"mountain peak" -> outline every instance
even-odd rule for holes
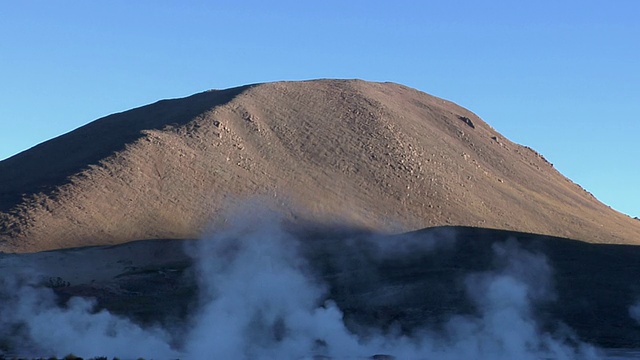
[[[600,203],[592,195],[563,176],[544,157],[532,149],[511,142],[470,111],[448,101],[399,84],[325,79],[308,81],[255,84],[224,90],[212,90],[179,99],[164,100],[128,111],[110,115],[0,162],[0,248],[5,251],[34,251],[76,246],[120,243],[138,239],[196,237],[222,219],[225,209],[240,200],[259,197],[265,206],[281,208],[291,216],[316,221],[338,221],[383,231],[404,231],[439,225],[461,225],[531,232],[595,242],[636,243],[640,240],[640,224]]]

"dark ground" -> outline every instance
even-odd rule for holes
[[[531,253],[544,254],[553,270],[549,288],[555,290],[555,296],[536,303],[534,311],[541,327],[551,332],[558,331],[558,320],[573,328],[580,340],[611,348],[640,348],[640,327],[629,315],[628,309],[640,298],[640,288],[636,280],[640,274],[640,248],[634,246],[592,244],[559,238],[489,229],[460,227],[430,228],[415,232],[391,236],[373,235],[365,231],[307,226],[290,228],[290,232],[304,240],[302,250],[311,265],[312,271],[329,284],[328,298],[333,299],[345,313],[346,323],[386,328],[399,325],[404,332],[412,333],[426,324],[435,329],[455,314],[474,314],[478,311],[466,294],[463,281],[468,274],[495,270],[500,267],[493,250],[494,244],[510,244]],[[85,282],[68,283],[54,276],[48,286],[53,287],[63,304],[70,296],[91,296],[97,299],[99,306],[145,323],[182,323],[198,304],[198,294],[192,261],[182,250],[185,240],[150,241],[100,248],[103,254],[127,251],[130,255],[142,252],[157,254],[153,259],[132,264],[113,277]],[[73,261],[70,254],[98,254],[94,248],[60,251],[59,262]],[[2,255],[22,260],[25,267],[37,254]],[[524,269],[525,273],[530,270],[535,281],[535,269]],[[89,269],[76,269],[75,271],[96,271]],[[85,264],[98,264],[97,259]]]

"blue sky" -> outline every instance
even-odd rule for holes
[[[399,1],[148,1],[8,1],[0,0],[0,155],[0,160],[103,116],[167,98],[181,97],[212,88],[224,88],[256,82],[321,78],[360,78],[365,80],[398,82],[455,102],[471,110],[511,140],[538,150],[560,171],[612,207],[631,216],[640,216],[640,148],[637,144],[640,126],[640,1],[629,0],[607,1]]]

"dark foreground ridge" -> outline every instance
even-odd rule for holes
[[[392,236],[382,236],[358,229],[317,226],[289,226],[284,236],[301,240],[294,245],[306,265],[302,271],[310,276],[308,281],[326,284],[317,309],[325,309],[324,301],[331,299],[344,314],[344,323],[351,332],[365,336],[372,331],[417,336],[426,329],[434,333],[443,333],[441,341],[452,335],[451,324],[468,321],[486,332],[485,321],[503,306],[514,311],[538,332],[547,334],[563,343],[577,344],[585,342],[608,348],[636,348],[640,346],[640,327],[629,313],[640,298],[640,290],[636,280],[640,274],[640,248],[626,245],[601,245],[527,233],[468,227],[438,227]],[[52,289],[61,307],[73,297],[91,297],[96,299],[97,309],[105,309],[146,326],[159,324],[178,333],[193,325],[194,315],[208,296],[200,278],[205,267],[212,266],[222,273],[235,265],[224,262],[238,255],[237,239],[233,235],[212,240],[168,240],[142,241],[108,247],[77,248],[43,253],[2,255],[0,263],[4,277],[32,272],[39,274],[37,284]],[[226,255],[220,260],[208,262],[201,257],[208,253],[199,251],[195,261],[193,249],[208,242],[213,243]],[[3,328],[0,343],[2,350],[11,353],[19,343],[24,344],[30,341],[11,337]],[[289,324],[286,319],[262,329],[271,337],[286,336]],[[517,324],[505,324],[504,333],[518,332]],[[252,278],[280,265],[272,263],[269,268],[253,272]],[[5,279],[3,299],[12,298]],[[263,286],[278,288],[277,281]],[[185,338],[175,336],[174,341],[178,343]],[[492,299],[488,294],[499,294]]]

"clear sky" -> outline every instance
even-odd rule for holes
[[[640,216],[640,145],[640,1],[632,0],[448,1],[361,1],[357,0],[323,1],[164,1],[160,0],[60,1],[0,0],[0,160],[106,115],[167,98],[183,97],[197,92],[259,82],[321,78],[358,78],[367,80],[398,82],[455,102],[471,110],[512,141],[532,147],[544,155],[558,170],[612,207],[631,216]]]

